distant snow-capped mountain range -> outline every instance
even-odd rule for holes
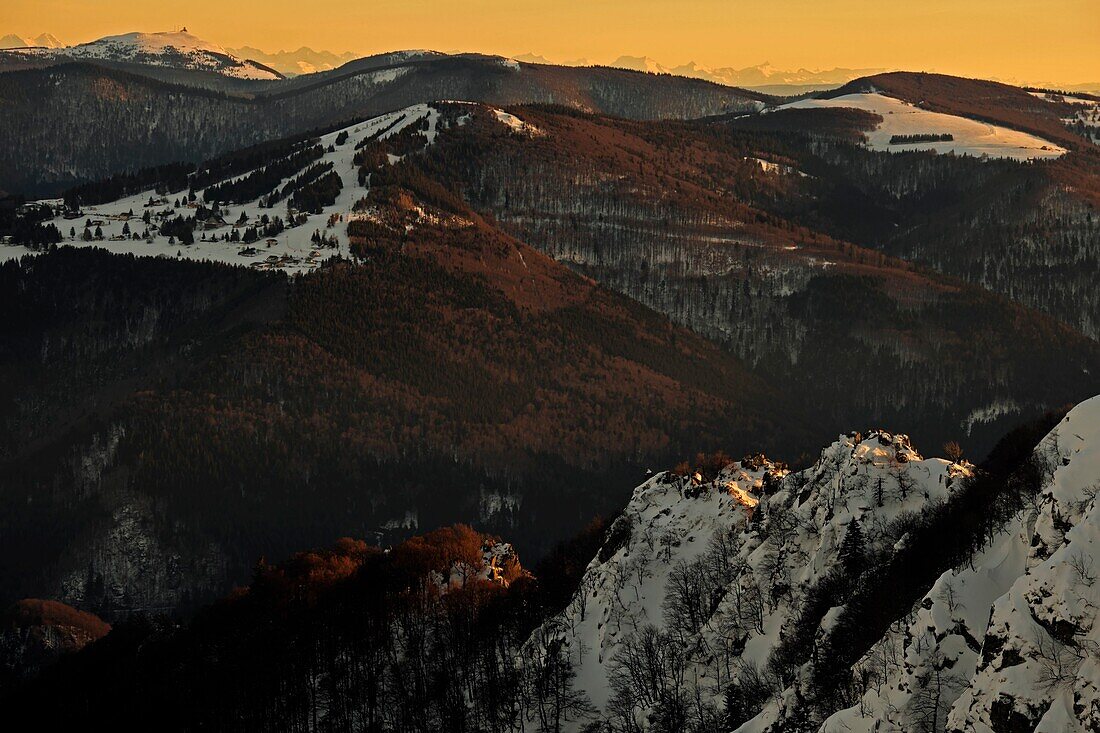
[[[835,68],[827,70],[810,70],[802,68],[795,71],[779,69],[767,62],[743,68],[724,67],[712,68],[702,66],[693,61],[677,66],[667,66],[649,56],[635,56],[623,55],[611,62],[609,66],[659,74],[663,73],[707,80],[726,85],[743,87],[786,86],[823,87],[840,85],[859,77],[880,73],[886,69],[878,68]],[[527,53],[514,57],[519,61],[533,63],[562,63],[552,61],[543,56]],[[586,59],[577,59],[564,65],[584,66],[593,63]]]
[[[270,53],[251,46],[244,46],[237,48],[227,48],[228,52],[238,57],[257,61],[287,76],[292,76],[332,70],[348,62],[357,59],[358,55],[352,52],[336,53],[324,50],[316,50],[304,46],[292,51],[282,50]]]
[[[59,48],[65,45],[50,33],[43,33],[33,38],[26,38],[13,34],[7,34],[0,38],[0,50],[6,49],[34,47],[39,48]]]
[[[18,60],[31,61],[44,58],[83,60],[94,59],[139,63],[158,66],[211,71],[235,78],[265,80],[330,71],[359,58],[359,54],[349,51],[339,53],[302,46],[295,50],[264,51],[251,45],[227,48],[200,38],[184,30],[175,32],[131,33],[109,36],[83,44],[67,45],[51,33],[42,33],[32,38],[10,33],[0,37],[0,52]],[[560,62],[532,52],[512,56],[516,62],[579,67],[601,65],[657,74],[670,74],[780,95],[798,94],[837,87],[855,79],[884,72],[885,68],[780,69],[767,62],[742,68],[726,67],[705,67],[693,61],[676,66],[668,66],[651,57],[623,55],[605,65],[583,57]],[[1005,78],[1006,83],[1076,92],[1100,93],[1100,82],[1069,85],[1051,82],[1027,82]],[[445,55],[462,55],[454,51]]]

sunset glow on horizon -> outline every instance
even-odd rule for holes
[[[922,70],[1031,83],[1079,83],[1100,81],[1100,4],[1094,0],[1051,0],[1042,4],[1023,0],[928,0],[919,3],[876,0],[595,0],[453,0],[386,0],[244,1],[190,0],[186,3],[150,3],[139,0],[8,0],[0,14],[0,35],[12,33],[29,38],[48,31],[68,45],[131,31],[167,31],[187,27],[190,32],[226,47],[252,46],[268,52],[302,47],[361,55],[410,48],[517,55],[534,52],[558,63],[609,63],[621,55],[649,56],[670,67],[692,61],[707,67],[743,67],[766,62],[784,69],[849,67]]]

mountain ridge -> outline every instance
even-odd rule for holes
[[[281,74],[257,62],[238,58],[220,46],[199,38],[184,29],[180,31],[147,33],[135,32],[105,37],[92,41],[71,46],[44,46],[3,51],[4,55],[15,57],[29,57],[28,60],[41,59],[54,62],[68,60],[102,60],[187,69],[209,71],[239,79],[270,80],[282,78]]]

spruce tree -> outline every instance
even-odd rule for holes
[[[857,520],[853,518],[849,523],[839,551],[839,558],[845,569],[852,575],[858,575],[866,565],[866,550],[861,528]]]

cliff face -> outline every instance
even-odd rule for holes
[[[1056,730],[1073,731],[1094,730],[1100,722],[1100,704],[1097,700],[1095,563],[1096,559],[1096,487],[1100,479],[1100,397],[1077,406],[1037,446],[1034,457],[1042,468],[1042,483],[1031,503],[996,532],[988,546],[966,565],[943,573],[909,617],[902,619],[859,663],[874,682],[858,704],[835,714],[825,723],[824,731],[878,730],[882,720],[899,729],[970,731]]]

